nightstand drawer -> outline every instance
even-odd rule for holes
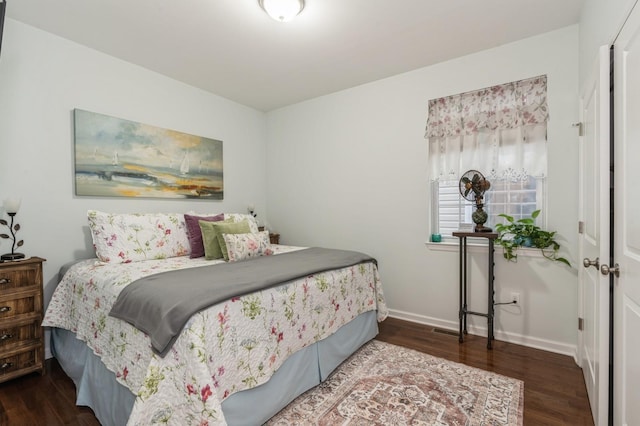
[[[0,353],[8,351],[19,346],[23,346],[35,343],[38,343],[41,333],[39,320],[33,321],[32,322],[0,325]]]
[[[22,265],[9,269],[8,268],[0,269],[0,291],[3,291],[31,286],[38,284],[39,280],[39,265],[31,264],[29,265]]]
[[[39,359],[39,348],[33,348],[22,351],[13,353],[0,357],[0,382],[7,380],[14,377],[34,371],[42,371],[43,367],[43,360]]]
[[[14,298],[0,297],[0,324],[4,324],[4,320],[19,319],[24,319],[29,316],[36,314],[39,316],[41,311],[39,306],[40,302],[39,298],[37,294],[21,294]]]

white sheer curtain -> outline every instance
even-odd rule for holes
[[[506,179],[514,181],[525,179],[529,176],[546,177],[546,123],[549,117],[547,103],[547,80],[545,75],[527,79],[429,101],[429,110],[425,137],[429,142],[430,177],[433,181],[457,180],[461,174],[470,169],[480,170],[489,180]]]

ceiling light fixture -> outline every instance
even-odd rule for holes
[[[304,0],[258,0],[260,7],[273,19],[280,22],[288,22],[295,18],[304,8],[305,5]]]

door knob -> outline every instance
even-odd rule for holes
[[[598,256],[595,260],[591,260],[587,258],[584,258],[583,261],[583,266],[586,268],[593,266],[597,269],[599,269],[599,260]]]
[[[613,274],[617,277],[619,278],[620,274],[619,264],[616,263],[612,269],[608,265],[604,264],[601,266],[600,270],[602,274],[602,275],[606,275]]]

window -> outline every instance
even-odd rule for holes
[[[528,216],[539,208],[544,216],[546,161],[546,122],[548,118],[546,99],[546,75],[429,101],[429,112],[426,137],[429,141],[429,163],[431,184],[432,232],[441,234],[445,240],[465,224],[473,226],[471,217],[476,205],[464,199],[459,192],[459,177],[470,169],[479,170],[491,182],[491,187],[484,195],[484,209],[490,216],[486,225],[492,228],[503,220],[497,215],[505,213],[518,218]]]
[[[530,216],[533,211],[540,209],[544,212],[545,188],[545,178],[541,177],[537,178],[529,176],[526,180],[514,182],[502,179],[491,182],[491,189],[484,194],[485,205],[484,209],[488,215],[487,227],[495,228],[495,224],[504,221],[498,215],[504,213],[517,219]],[[440,233],[445,240],[452,238],[452,233],[460,229],[466,224],[473,226],[471,216],[475,208],[475,204],[466,200],[460,196],[458,180],[433,181],[431,190],[433,195],[432,206],[434,210],[432,228],[435,233]]]

